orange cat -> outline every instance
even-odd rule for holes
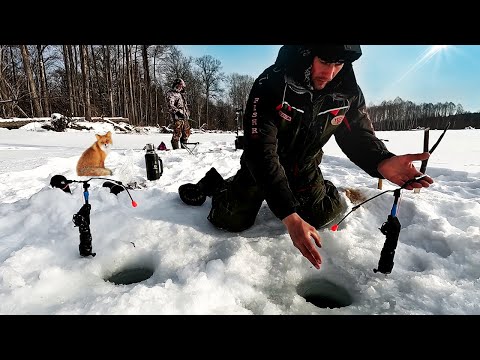
[[[85,150],[79,159],[76,168],[78,176],[101,176],[112,175],[112,170],[105,168],[104,163],[109,151],[112,144],[111,132],[109,130],[105,135],[101,135],[95,134],[97,140],[92,146]]]

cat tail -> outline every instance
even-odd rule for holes
[[[87,167],[78,170],[77,173],[78,176],[107,176],[112,175],[112,171],[111,170],[106,168],[92,167]]]

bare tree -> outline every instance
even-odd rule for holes
[[[201,124],[201,117],[203,109],[205,104],[204,97],[204,89],[199,70],[195,70],[185,78],[185,80],[187,85],[185,95],[190,113],[190,121],[192,122],[192,126],[200,128]]]
[[[41,100],[43,104],[42,109],[43,107],[43,116],[49,116],[51,111],[49,102],[49,98],[46,78],[45,67],[43,56],[43,52],[44,48],[43,49],[41,45],[37,45],[38,67],[39,76],[40,82],[40,88]]]
[[[209,103],[210,97],[214,98],[218,95],[222,93],[222,89],[220,87],[220,82],[224,79],[224,75],[221,71],[221,64],[220,60],[216,59],[209,55],[205,55],[195,60],[196,65],[198,66],[200,70],[199,75],[200,73],[201,78],[204,88],[206,100],[206,118],[207,128],[210,128],[211,124],[209,117]]]
[[[133,79],[133,74],[131,60],[131,46],[125,45],[126,72],[126,81],[128,81],[129,100],[130,100],[128,105],[130,108],[131,120],[133,124],[137,124],[137,115],[136,117],[134,102],[135,102],[134,98]]]
[[[104,111],[103,92],[102,90],[103,86],[103,82],[101,83],[100,77],[97,65],[97,57],[95,53],[95,50],[93,45],[90,46],[91,58],[91,63],[93,67],[93,68],[95,76],[96,87],[95,85],[96,90],[95,92],[92,88],[92,99],[94,103],[95,104],[101,108],[102,115],[104,115]],[[91,82],[93,88],[94,81],[90,78],[90,84]],[[97,94],[98,95],[96,101],[95,100],[95,94]],[[91,71],[90,74],[92,74]]]
[[[112,72],[110,62],[110,47],[108,46],[102,45],[104,65],[104,75],[107,81],[107,90],[110,108],[110,114],[111,116],[115,116],[115,112],[113,96],[112,77]]]
[[[31,98],[33,105],[36,117],[42,117],[42,109],[34,79],[33,74],[31,67],[30,60],[30,55],[28,49],[26,45],[21,45],[21,51],[24,68],[25,74],[27,76],[28,84],[30,90]]]
[[[10,52],[10,58],[12,70],[13,79],[13,83],[16,84],[17,84],[17,72],[15,63],[14,59],[14,55],[13,52],[14,46],[9,46]]]
[[[0,46],[0,104],[4,117],[11,117],[16,116],[15,110],[17,110],[22,116],[29,117],[19,105],[19,99],[23,97],[27,98],[28,100],[23,102],[31,104],[30,94],[28,92],[25,96],[21,96],[23,87],[25,86],[25,79],[17,74],[17,61],[19,65],[23,61],[20,55],[17,60],[13,51],[18,47],[11,44],[8,48],[5,46]]]
[[[142,57],[144,77],[145,97],[146,97],[145,102],[145,116],[147,124],[149,124],[149,122],[151,115],[150,111],[151,107],[151,98],[150,93],[151,95],[150,87],[151,89],[151,83],[149,67],[148,49],[148,45],[142,45]]]
[[[72,59],[73,63],[72,67],[74,70],[74,85],[75,97],[77,105],[77,114],[85,114],[85,103],[83,99],[83,77],[81,73],[82,71],[81,66],[81,61],[79,57],[78,53],[80,53],[80,46],[78,46],[78,52],[76,44],[72,47],[73,51],[73,55]],[[79,61],[80,61],[80,67],[79,65]]]
[[[5,53],[6,47],[0,44],[0,103],[2,111],[3,117],[5,118],[8,116],[13,116],[13,99],[10,99],[7,88],[6,84],[7,80],[4,77],[3,73],[6,68],[6,64],[4,64],[4,56],[6,59]],[[7,108],[7,102],[8,104],[8,111]]]
[[[68,48],[67,50],[68,45],[63,45],[63,49],[64,65],[65,69],[66,85],[68,93],[69,104],[70,110],[70,116],[73,116],[74,112],[73,92],[72,75],[70,65],[69,53]]]
[[[117,80],[121,85],[121,92],[120,90],[121,98],[120,102],[121,106],[119,112],[126,114],[129,119],[130,119],[132,115],[130,111],[130,107],[128,106],[129,102],[127,87],[127,78],[126,55],[126,45],[122,45],[117,49],[118,57],[118,65]],[[119,60],[121,56],[121,61]]]
[[[80,45],[80,57],[82,70],[83,88],[83,95],[85,107],[85,121],[91,121],[91,112],[90,95],[89,76],[88,55],[88,51],[86,45]]]
[[[154,45],[152,50],[153,64],[153,82],[155,85],[155,107],[156,124],[160,123],[158,122],[159,114],[163,115],[161,117],[161,124],[166,126],[166,120],[164,115],[164,109],[166,109],[166,101],[162,84],[157,73],[157,63],[161,62],[165,56],[166,52],[170,49],[171,45]],[[162,73],[160,73],[161,78]]]
[[[80,114],[79,93],[78,75],[76,63],[77,63],[76,58],[76,52],[75,45],[67,45],[68,57],[69,63],[70,63],[69,67],[70,69],[73,100],[73,110],[72,117],[76,114]]]
[[[144,116],[143,112],[144,110],[142,106],[143,101],[142,98],[142,92],[143,82],[141,81],[140,66],[138,66],[138,62],[137,58],[138,52],[138,45],[135,45],[133,62],[131,68],[131,74],[133,93],[133,106],[135,107],[135,111],[137,120],[137,125],[141,125],[144,124]]]
[[[244,109],[251,89],[255,80],[252,76],[246,75],[241,75],[237,73],[233,73],[227,77],[227,81],[229,85],[229,89],[228,92],[231,104],[236,108],[240,108]]]
[[[175,46],[170,46],[167,50],[165,58],[163,59],[161,68],[165,76],[165,80],[167,84],[171,84],[175,78],[181,78],[186,80],[192,71],[192,67],[193,57],[185,57],[179,49]]]

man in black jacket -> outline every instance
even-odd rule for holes
[[[216,227],[235,232],[243,231],[253,225],[264,199],[273,213],[285,224],[295,247],[319,270],[322,258],[311,239],[321,248],[320,237],[316,229],[333,221],[343,210],[337,188],[329,181],[324,179],[319,167],[323,153],[322,148],[333,134],[339,146],[349,159],[373,177],[384,178],[400,186],[412,178],[422,175],[411,162],[429,158],[429,153],[400,155],[396,156],[387,149],[382,141],[375,136],[373,127],[367,112],[364,96],[356,81],[352,65],[361,55],[360,45],[285,45],[280,50],[275,64],[266,69],[256,80],[251,90],[243,119],[244,131],[244,151],[240,159],[241,168],[234,176],[226,180],[213,168],[196,184],[185,184],[179,187],[179,196],[188,205],[202,205],[208,195],[212,197],[212,208],[207,219]],[[429,186],[433,181],[429,176],[405,186],[408,190]]]

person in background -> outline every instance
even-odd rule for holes
[[[367,109],[363,93],[356,80],[352,63],[362,55],[361,47],[357,45],[286,45],[281,47],[275,63],[269,67],[256,79],[250,93],[243,119],[244,131],[244,150],[240,160],[240,168],[236,174],[226,180],[212,167],[198,183],[183,184],[179,188],[179,196],[185,204],[197,206],[203,204],[207,196],[212,196],[212,206],[207,219],[216,227],[234,232],[240,232],[252,226],[264,199],[275,216],[283,222],[295,247],[319,270],[322,258],[315,244],[321,248],[321,238],[316,230],[336,220],[344,210],[338,190],[331,181],[324,179],[319,166],[322,160],[323,147],[332,136],[349,159],[371,176],[402,186],[408,181],[422,175],[411,162],[428,159],[430,153],[396,155],[389,151],[381,140],[376,137]],[[404,186],[408,190],[430,186],[434,181],[427,176]]]
[[[188,119],[190,114],[188,109],[186,100],[184,95],[186,86],[184,80],[180,78],[176,78],[173,82],[170,90],[166,94],[166,100],[173,127],[173,133],[171,141],[172,147],[174,149],[179,149],[179,141],[183,144],[188,142],[188,139],[191,133],[190,125]]]

